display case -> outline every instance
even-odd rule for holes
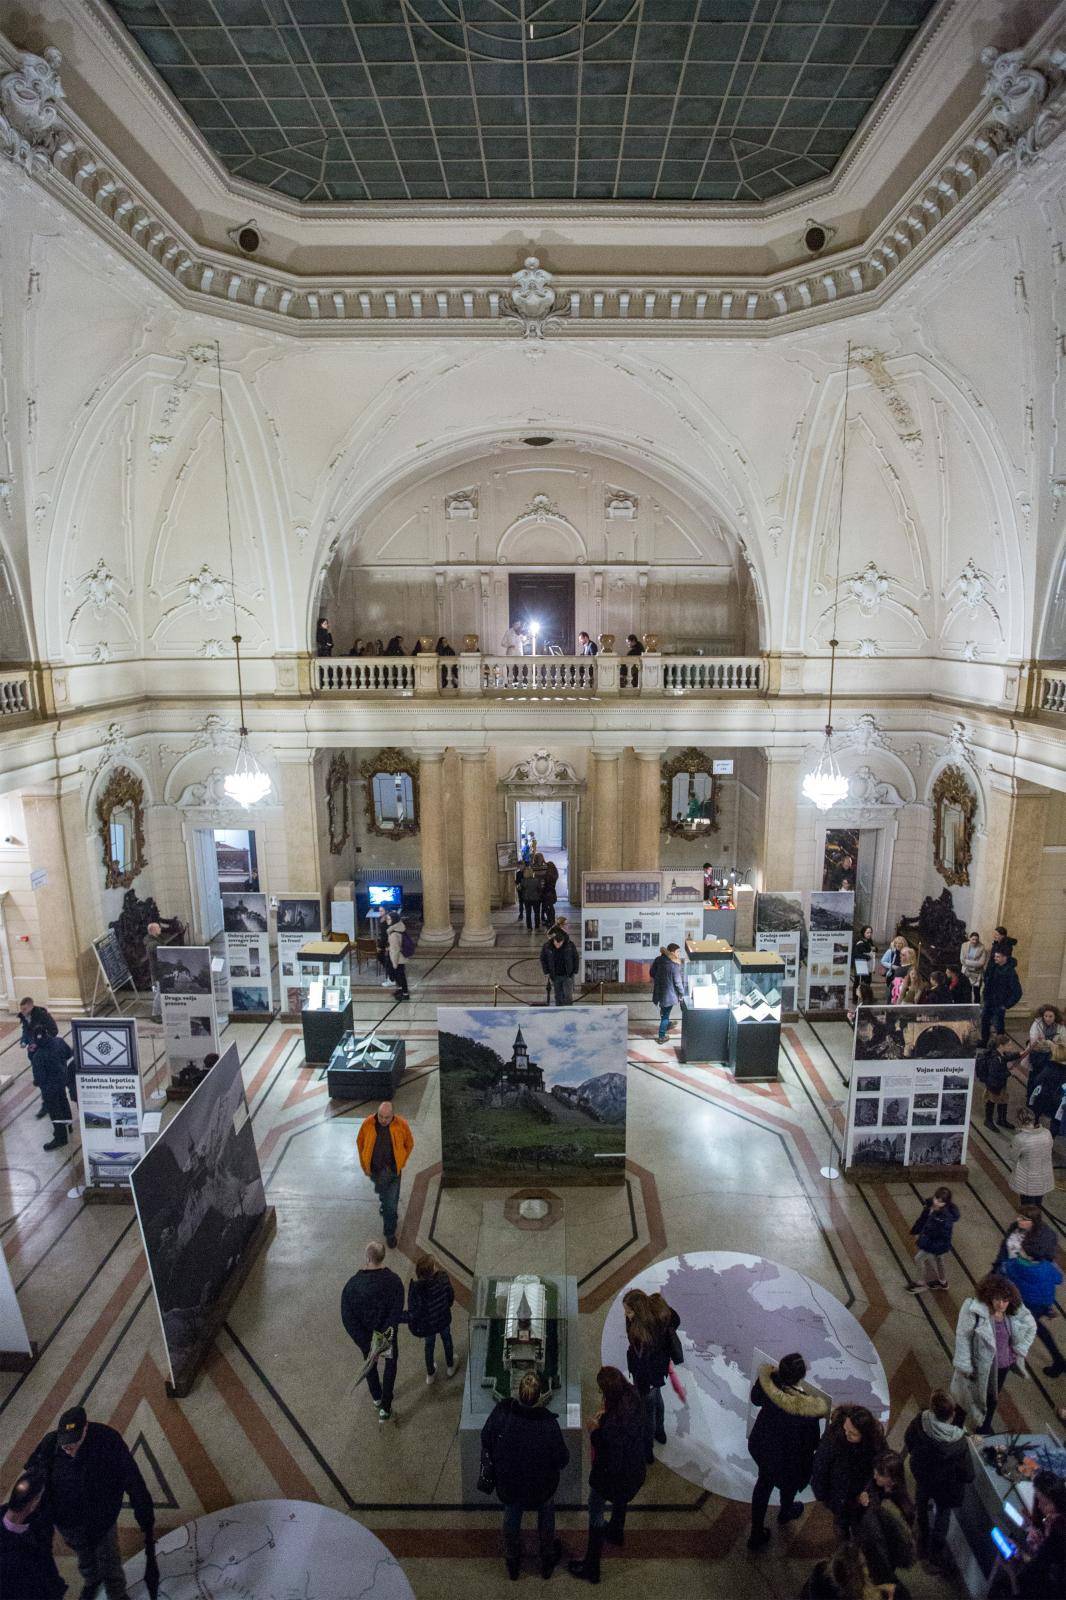
[[[301,1014],[305,1060],[308,1065],[325,1067],[345,1034],[352,1030],[353,1020],[350,966],[350,945],[347,938],[311,940],[300,948],[295,959],[301,992]]]
[[[734,906],[715,906],[705,903],[702,916],[704,937],[727,941],[732,944],[735,940],[736,920],[736,911]]]
[[[580,1375],[577,1334],[578,1318],[576,1278],[539,1271],[476,1277],[472,1286],[468,1354],[460,1428],[460,1458],[463,1501],[478,1503],[477,1484],[481,1459],[480,1432],[499,1400],[515,1396],[523,1374],[534,1370],[541,1378],[544,1405],[557,1416],[570,1451],[570,1462],[563,1471],[555,1498],[559,1504],[580,1505],[583,1491]]]
[[[406,1065],[406,1042],[400,1038],[381,1038],[373,1032],[357,1040],[353,1032],[347,1032],[329,1058],[327,1081],[330,1098],[341,1100],[390,1100],[403,1075]]]
[[[777,1079],[780,1042],[782,989],[785,969],[784,961],[777,953],[766,951],[736,951],[733,956],[734,978],[728,1028],[728,1064],[737,1079],[765,1081]]]
[[[682,1032],[679,1059],[684,1062],[723,1062],[727,1059],[729,1018],[734,988],[733,947],[723,940],[715,938],[686,939],[686,974],[687,1006],[682,1017]]]

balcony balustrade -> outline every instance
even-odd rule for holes
[[[582,699],[592,701],[617,697],[670,698],[693,696],[758,695],[766,692],[766,664],[761,656],[664,656],[654,651],[635,658],[602,653],[596,657],[551,655],[523,656],[486,655],[476,651],[448,657],[425,653],[412,657],[341,657],[313,658],[312,681],[315,694],[365,700],[415,696],[479,697],[496,700]]]

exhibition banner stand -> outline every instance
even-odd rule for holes
[[[842,1017],[848,1009],[855,902],[854,891],[811,891],[809,895],[808,923],[807,978],[805,1012]]]
[[[305,943],[322,938],[322,920],[318,895],[309,892],[305,894],[279,895],[276,901],[276,916],[279,971],[280,1007],[282,1018],[287,1021],[300,1020],[303,1002],[303,993],[297,959],[298,952]]]
[[[127,962],[118,938],[112,928],[92,942],[98,965],[90,1011],[95,1011],[101,982],[110,994],[116,1010],[121,1012],[122,1006],[115,991],[128,986],[136,999],[137,991]]]
[[[74,1018],[71,1023],[78,1110],[85,1186],[80,1197],[89,1202],[130,1202],[130,1174],[145,1153],[143,1092],[141,1083],[136,1023],[133,1018],[117,1017],[108,1019]]]
[[[269,1021],[273,1015],[268,906],[267,895],[255,892],[221,893],[228,973],[228,1005],[230,1020]]]
[[[206,1055],[219,1052],[219,1035],[210,947],[161,946],[156,949],[156,967],[160,989],[164,1045],[172,1076],[167,1092],[168,1100],[185,1098],[195,1087]]]
[[[588,872],[582,874],[581,980],[586,986],[599,985],[640,987],[650,981],[650,967],[664,945],[674,942],[684,949],[687,940],[700,939],[703,933],[703,872],[668,868],[664,871]]]
[[[267,1204],[236,1044],[231,1045],[161,1132],[132,1174],[132,1189],[171,1375],[166,1387],[171,1399],[187,1395],[252,1266],[275,1232],[276,1214]]]
[[[784,1015],[797,1015],[800,969],[804,959],[806,939],[806,923],[802,891],[759,892],[756,904],[755,931],[755,950],[774,952],[784,961],[785,969],[782,987],[782,1010]]]
[[[856,1019],[853,1069],[849,1088],[844,1145],[844,1164],[846,1177],[898,1179],[904,1170],[908,1177],[965,1177],[976,1054],[980,1044],[979,1006],[859,1006]]]
[[[27,1372],[33,1367],[38,1357],[37,1343],[29,1338],[16,1295],[5,1253],[0,1248],[0,1372]]]

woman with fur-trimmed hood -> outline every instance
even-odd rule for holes
[[[748,1440],[748,1449],[759,1471],[752,1499],[752,1525],[748,1548],[761,1549],[771,1537],[765,1526],[765,1516],[773,1489],[778,1488],[780,1500],[779,1524],[786,1524],[802,1515],[802,1506],[795,1504],[797,1495],[809,1484],[823,1420],[829,1416],[830,1402],[803,1383],[807,1367],[801,1354],[793,1353],[782,1358],[777,1367],[761,1366],[749,1399],[759,1410]]]

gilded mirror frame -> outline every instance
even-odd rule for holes
[[[397,748],[386,748],[362,762],[360,770],[364,783],[366,821],[369,832],[379,836],[392,839],[416,836],[420,831],[420,801],[417,765],[406,752]],[[374,777],[381,773],[408,776],[412,792],[412,815],[397,826],[383,827],[377,818],[374,797]]]
[[[328,821],[329,850],[332,855],[340,855],[351,836],[350,766],[346,755],[340,754],[332,756],[327,774],[325,787]]]
[[[932,794],[934,817],[934,864],[938,873],[949,886],[966,886],[970,884],[969,870],[972,858],[977,798],[965,774],[957,766],[949,765],[939,773],[933,785]],[[945,834],[945,807],[950,804],[958,806],[963,814],[963,830],[953,865],[946,865],[944,852]]]
[[[716,833],[720,830],[719,815],[720,780],[714,775],[711,758],[703,751],[695,747],[688,747],[662,766],[661,779],[661,831],[690,841]],[[698,824],[687,819],[672,819],[672,790],[674,779],[682,773],[694,774],[705,773],[711,782],[710,797],[713,815],[710,821]]]
[[[129,888],[147,864],[144,831],[144,784],[128,769],[120,767],[114,770],[96,803],[96,811],[99,824],[106,888]],[[112,814],[124,806],[129,806],[132,818],[129,868],[125,868],[112,857],[110,833]]]

